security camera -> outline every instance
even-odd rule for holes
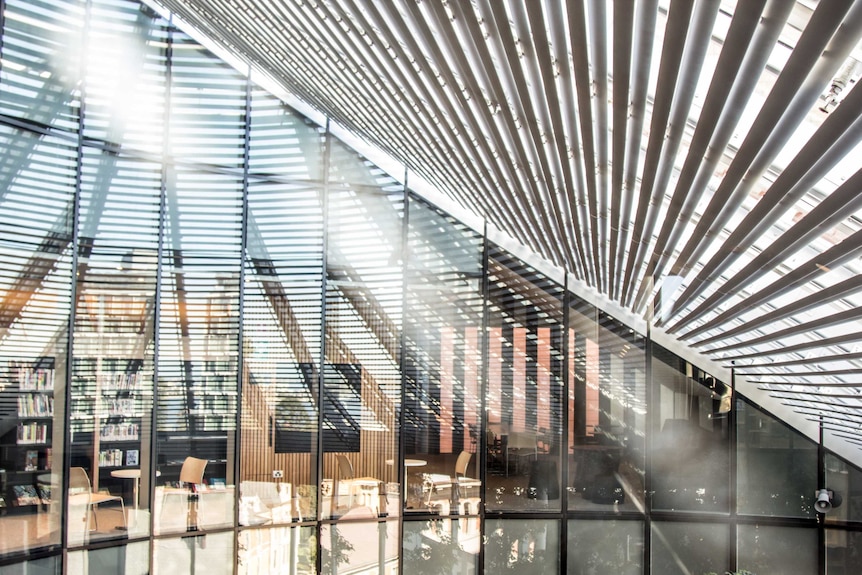
[[[817,512],[822,513],[827,513],[832,507],[831,496],[832,498],[832,492],[826,489],[821,489],[816,492],[816,497],[815,508]]]

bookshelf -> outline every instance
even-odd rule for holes
[[[112,470],[128,467],[138,467],[140,463],[141,433],[142,420],[146,411],[146,395],[141,360],[135,359],[107,358],[90,359],[75,359],[75,368],[72,382],[73,390],[71,404],[71,431],[73,464],[88,468],[94,489],[98,488],[100,480],[109,478]]]
[[[3,392],[0,401],[2,428],[0,432],[0,465],[5,471],[5,483],[0,490],[0,507],[35,512],[39,506],[50,502],[50,482],[43,482],[38,478],[51,471],[53,461],[52,446],[54,422],[55,374],[53,358],[42,358],[34,362],[12,362],[3,374]]]

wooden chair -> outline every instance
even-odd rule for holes
[[[472,455],[473,454],[463,449],[456,460],[454,476],[442,474],[424,474],[424,488],[427,492],[427,498],[426,503],[430,506],[432,495],[440,489],[451,488],[457,483],[459,492],[458,497],[460,498],[462,490],[481,487],[481,480],[467,477],[467,472]]]
[[[379,479],[368,477],[356,478],[352,464],[348,458],[342,454],[336,456],[338,464],[339,472],[339,485],[335,486],[333,496],[337,502],[340,495],[341,486],[346,487],[348,498],[348,507],[353,507],[354,502],[354,498],[357,494],[361,497],[361,504],[376,510],[378,509],[379,486]]]
[[[87,531],[90,531],[90,520],[92,516],[95,528],[98,532],[98,515],[95,508],[102,503],[114,501],[120,503],[120,511],[122,515],[122,529],[128,529],[123,498],[107,493],[93,492],[88,474],[83,467],[71,467],[69,479],[69,506],[79,505],[85,507],[85,522]]]
[[[203,476],[208,460],[188,456],[184,461],[180,471],[179,480],[182,485],[181,489],[175,489],[165,490],[163,496],[165,500],[169,497],[178,495],[186,498],[187,506],[187,516],[186,527],[187,531],[194,531],[198,530],[198,520],[199,486],[204,483]],[[164,510],[168,505],[163,502],[161,515],[164,515]]]

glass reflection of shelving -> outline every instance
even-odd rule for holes
[[[54,409],[55,375],[53,358],[42,358],[34,362],[9,362],[0,375],[0,451],[0,466],[4,470],[3,485],[5,491],[0,490],[0,507],[5,511],[35,512],[39,510],[39,505],[50,503],[50,486],[38,479],[52,469],[52,438]]]
[[[147,380],[140,359],[101,358],[97,359],[75,359],[70,422],[73,446],[78,446],[76,453],[87,458],[91,466],[99,468],[137,466],[140,452],[141,427],[149,395],[143,382]]]

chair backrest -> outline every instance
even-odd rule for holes
[[[455,469],[455,476],[466,476],[469,464],[472,454],[466,450],[462,450],[456,462]]]
[[[79,492],[91,492],[91,487],[89,477],[86,471],[83,467],[70,467],[69,484],[69,490]]]
[[[354,470],[351,462],[345,455],[339,454],[337,457],[340,479],[354,479]]]
[[[185,459],[180,472],[179,480],[184,483],[198,485],[203,484],[203,477],[205,468],[208,462],[208,460],[196,458],[190,456]]]
[[[537,433],[530,431],[522,431],[520,432],[513,432],[509,434],[507,446],[511,449],[537,449],[538,440]]]

